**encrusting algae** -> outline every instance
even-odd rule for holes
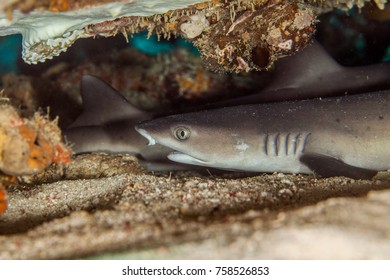
[[[85,26],[85,33],[92,36],[102,36],[107,37],[122,33],[127,39],[127,35],[147,30],[149,35],[156,34],[160,38],[169,39],[173,37],[182,37],[193,43],[199,50],[207,68],[217,72],[248,72],[252,70],[270,69],[274,61],[281,57],[292,54],[306,47],[315,31],[314,25],[316,21],[313,11],[307,6],[288,1],[278,0],[269,1],[265,0],[215,1],[194,4],[182,9],[171,10],[166,13],[147,17],[132,16]]]

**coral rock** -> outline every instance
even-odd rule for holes
[[[201,2],[194,0],[185,0],[111,1],[107,0],[93,1],[53,0],[49,1],[28,1],[27,7],[20,5],[26,1],[18,1],[11,5],[12,16],[0,15],[0,36],[18,33],[23,34],[23,59],[28,63],[36,64],[59,55],[80,38],[100,36],[113,36],[120,33],[125,36],[147,30],[150,37],[153,33],[168,39],[174,36],[181,36],[194,42],[209,68],[216,71],[239,72],[267,69],[280,57],[293,54],[306,46],[315,31],[314,25],[318,14],[337,8],[347,9],[355,5],[361,7],[370,0],[315,0],[297,1],[275,0],[217,0]],[[374,0],[377,6],[383,10],[386,0]],[[10,8],[2,8],[7,12]]]
[[[62,142],[61,133],[55,121],[50,121],[38,113],[30,120],[20,118],[15,109],[6,104],[1,106],[0,117],[0,171],[6,174],[16,176],[32,174],[41,172],[52,163],[68,163],[70,154],[69,150]]]

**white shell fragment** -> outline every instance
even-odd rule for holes
[[[82,38],[91,37],[91,34],[87,34],[84,28],[88,25],[127,16],[151,16],[157,14],[163,14],[170,10],[183,8],[198,3],[207,1],[191,0],[132,0],[128,1],[111,3],[78,10],[62,12],[55,12],[34,10],[26,15],[18,11],[14,12],[12,21],[7,20],[4,13],[0,13],[0,36],[20,33],[23,37],[23,47],[22,56],[26,63],[35,64],[52,58],[67,50],[77,39]]]
[[[210,25],[204,13],[199,13],[201,14],[196,14],[189,17],[188,22],[181,24],[180,28],[185,38],[192,39],[202,34],[203,30],[209,26]]]

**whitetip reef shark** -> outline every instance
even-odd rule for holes
[[[64,131],[64,138],[72,145],[72,150],[77,154],[96,152],[121,153],[125,153],[134,155],[138,157],[141,164],[150,170],[182,169],[180,165],[167,161],[166,156],[172,149],[157,145],[153,147],[146,146],[147,141],[139,134],[135,131],[134,126],[141,121],[150,119],[153,117],[150,113],[140,110],[127,101],[123,96],[108,84],[94,76],[88,75],[84,75],[81,82],[81,92],[84,112]]]
[[[147,121],[136,126],[136,130],[148,140],[150,145],[160,144],[173,150],[168,156],[170,160],[180,163],[227,170],[255,172],[314,173],[323,177],[342,176],[358,179],[371,179],[378,171],[390,169],[390,90],[386,91],[331,98],[235,106],[184,114],[174,115]]]
[[[125,153],[137,156],[144,167],[151,171],[159,171],[189,169],[194,168],[189,165],[178,164],[167,159],[168,154],[173,150],[162,145],[146,146],[147,140],[133,129],[137,123],[155,118],[153,114],[140,110],[127,101],[122,95],[109,85],[96,77],[86,74],[81,80],[81,92],[83,103],[83,112],[69,128],[64,131],[65,136],[76,154],[94,152]],[[390,82],[388,75],[390,71],[390,63],[384,63],[361,67],[343,67],[334,62],[330,56],[326,54],[323,48],[317,42],[298,54],[278,61],[272,82],[264,89],[252,95],[213,105],[210,107],[216,107],[250,103],[309,98],[313,97],[333,95],[343,95],[347,91],[351,93],[364,92],[389,88]],[[341,77],[343,81],[335,82],[337,77]]]

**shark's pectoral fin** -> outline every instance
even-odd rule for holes
[[[338,159],[333,157],[320,154],[305,154],[300,157],[300,161],[313,171],[316,174],[322,177],[344,176],[355,179],[372,179],[377,173],[377,171],[369,169],[362,168],[349,165]]]

